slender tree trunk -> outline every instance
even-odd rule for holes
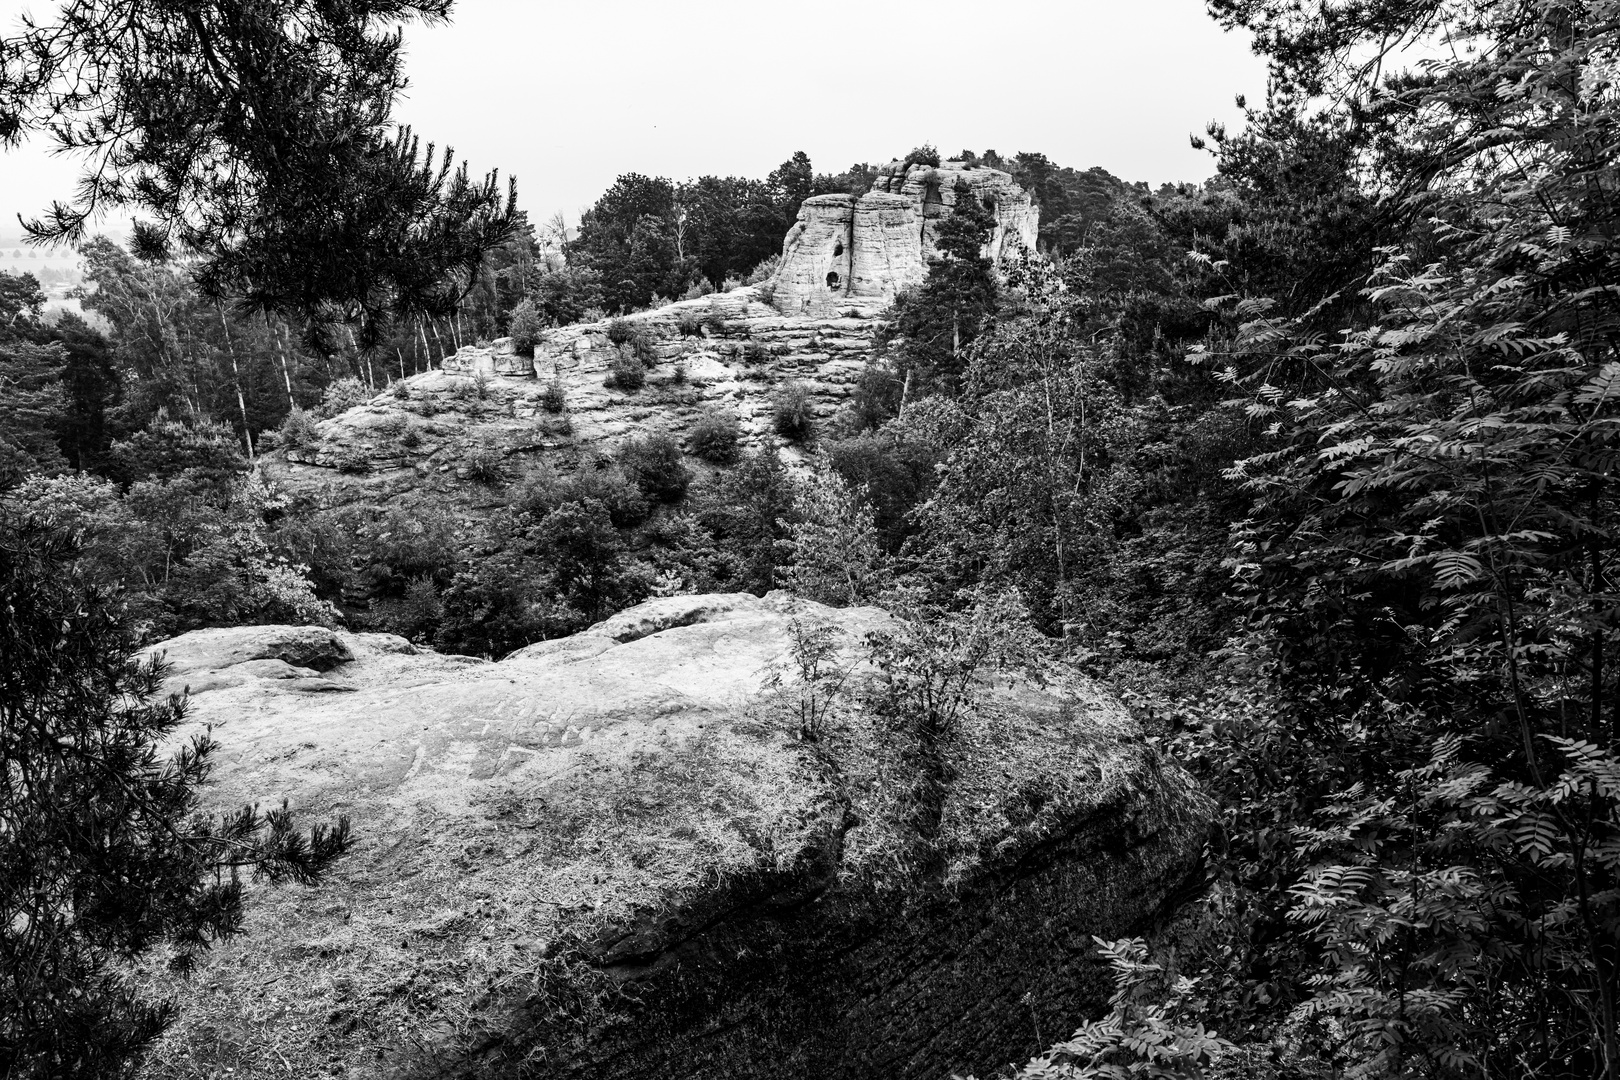
[[[235,350],[223,310],[222,304],[216,304],[216,309],[220,319],[222,330],[231,366],[234,386],[244,427],[243,433],[249,461],[253,462],[255,458],[252,436],[248,418]]]
[[[422,320],[419,319],[417,323],[418,332],[421,336],[423,351],[425,357],[430,371],[433,365],[433,360]]]
[[[276,348],[282,367],[290,411],[297,409],[290,377],[290,370],[285,349],[282,343],[282,339],[271,325],[266,315],[265,320],[266,330],[271,336]]]

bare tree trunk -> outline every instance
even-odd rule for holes
[[[419,319],[417,324],[419,333],[421,336],[423,351],[426,358],[429,369],[431,370],[433,365],[433,360],[422,320]],[[442,345],[441,347],[441,362],[442,360]],[[435,338],[438,334],[435,330]]]
[[[266,315],[265,317],[265,326],[274,343],[282,366],[289,406],[289,410],[295,410],[297,406],[294,397],[286,351],[282,343],[282,339],[271,325]]]
[[[243,433],[250,465],[255,458],[252,436],[245,404],[245,398],[242,388],[236,354],[223,309],[222,304],[216,304],[233,376],[233,382],[244,427]]]

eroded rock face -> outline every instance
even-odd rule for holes
[[[937,225],[956,205],[958,183],[964,183],[996,221],[984,253],[998,267],[1036,250],[1040,211],[1028,194],[1005,172],[952,160],[935,167],[918,164],[907,169],[897,161],[880,170],[873,191],[896,193],[919,207],[924,223],[923,238],[927,251],[932,251],[937,239]]]
[[[321,693],[279,673],[287,628],[263,627],[263,649],[209,630],[159,646],[191,663],[193,723],[210,725],[219,744],[214,807],[286,796],[304,820],[349,814],[358,847],[319,888],[252,886],[248,935],[214,948],[190,982],[173,985],[187,1006],[151,1066],[158,1076],[545,1076],[636,1078],[934,1078],[1019,1061],[1106,999],[1089,938],[1144,930],[1196,873],[1204,811],[1180,774],[1161,763],[1117,705],[1082,679],[995,689],[964,723],[939,864],[916,859],[891,732],[859,705],[864,670],[856,666],[830,732],[813,746],[796,737],[799,698],[788,673],[794,620],[821,620],[838,632],[844,662],[857,666],[866,634],[891,624],[878,609],[833,610],[778,594],[762,599],[742,594],[653,600],[570,639],[530,647],[496,664],[441,656],[381,635],[335,635],[354,657],[321,676],[351,692]]]
[[[949,160],[936,168],[916,163],[908,169],[896,161],[881,170],[872,190],[860,196],[830,194],[807,199],[784,242],[781,265],[775,278],[775,304],[787,314],[819,314],[857,297],[891,300],[901,290],[921,283],[936,248],[938,224],[954,209],[960,181],[996,220],[984,254],[999,267],[1036,250],[1039,213],[1031,198],[1006,172]]]
[[[443,366],[445,370],[473,376],[531,376],[534,371],[532,355],[519,354],[514,347],[513,340],[508,337],[498,339],[486,346],[473,345],[463,346],[452,356],[447,357]]]

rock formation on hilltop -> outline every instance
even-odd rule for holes
[[[792,461],[800,451],[772,429],[772,397],[788,382],[803,388],[818,426],[839,412],[869,358],[882,313],[899,291],[924,280],[938,224],[954,207],[959,180],[992,212],[996,223],[985,252],[1000,267],[1034,249],[1039,210],[1006,172],[949,160],[938,167],[894,163],[882,169],[872,191],[862,196],[830,195],[808,199],[785,242],[782,260],[774,280],[607,320],[548,329],[531,356],[516,353],[508,340],[464,347],[438,370],[400,380],[389,393],[319,424],[315,439],[270,455],[262,465],[267,478],[325,508],[357,503],[434,501],[479,518],[500,502],[489,486],[468,482],[468,460],[499,454],[507,480],[517,484],[535,470],[571,471],[594,454],[611,453],[629,436],[655,429],[682,439],[701,415],[717,410],[737,417],[746,449],[776,446]],[[645,386],[632,391],[614,385],[610,375],[626,346],[611,339],[615,330],[628,328],[642,339]],[[564,410],[552,413],[542,402],[560,394]]]
[[[880,170],[873,188],[864,195],[828,194],[807,199],[784,242],[782,260],[775,278],[774,302],[783,313],[816,315],[860,297],[890,301],[900,290],[922,283],[935,249],[938,223],[953,210],[960,183],[994,216],[994,226],[985,255],[998,267],[1035,250],[1040,210],[1007,172],[948,160],[937,166],[894,162]]]
[[[184,989],[186,1008],[149,1067],[159,1077],[410,1076],[927,1080],[1021,1060],[1100,1006],[1108,991],[1090,939],[1144,931],[1197,875],[1205,810],[1183,775],[1160,760],[1116,702],[1076,675],[1040,687],[996,685],[964,721],[944,816],[944,865],[909,858],[903,756],[858,689],[871,670],[856,667],[833,732],[814,745],[800,741],[791,653],[794,620],[819,620],[837,636],[845,662],[859,659],[865,634],[894,625],[885,613],[743,594],[650,600],[574,637],[532,646],[496,663],[438,655],[387,635],[276,627],[193,632],[157,647],[175,666],[171,687],[191,686],[193,724],[210,725],[218,745],[214,807],[285,794],[299,815],[350,815],[358,845],[319,888],[251,886],[248,933],[210,950]]]

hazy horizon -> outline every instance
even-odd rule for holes
[[[623,172],[684,178],[706,174],[762,177],[798,149],[808,152],[818,172],[838,172],[857,162],[883,162],[925,142],[950,155],[960,149],[1041,152],[1060,165],[1103,168],[1130,182],[1203,181],[1213,170],[1212,160],[1187,142],[1213,118],[1237,127],[1234,95],[1263,96],[1264,68],[1239,35],[1223,34],[1196,0],[1140,0],[1130,5],[1016,0],[996,6],[993,19],[964,15],[909,0],[875,6],[836,0],[812,10],[715,0],[676,8],[642,0],[551,8],[478,0],[460,0],[450,26],[407,28],[408,92],[395,114],[426,140],[451,144],[475,173],[517,174],[520,204],[538,224],[560,209],[573,221]],[[0,156],[0,247],[21,246],[17,215],[34,216],[72,190],[77,166],[36,142]],[[0,0],[4,31],[14,31],[22,5]],[[114,218],[92,231],[122,232],[128,218]]]

